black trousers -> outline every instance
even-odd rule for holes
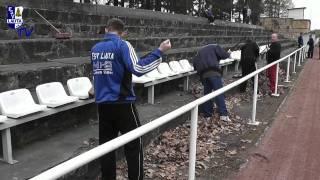
[[[102,144],[111,140],[117,137],[119,132],[123,134],[135,129],[140,126],[140,123],[137,110],[134,104],[127,103],[127,104],[98,104],[99,124],[99,143]],[[133,141],[132,141],[124,146],[125,155],[128,166],[128,174],[129,180],[143,180],[144,175],[143,172],[143,157],[142,142],[141,138],[139,138]],[[101,158],[101,162],[102,180],[116,180],[116,157],[115,150],[106,155]]]
[[[255,63],[248,63],[244,62],[240,64],[242,71],[242,77],[244,77],[249,74],[257,70],[256,69]],[[245,92],[247,87],[247,81],[246,81],[241,84],[240,84],[239,88],[240,86],[240,92]],[[251,78],[252,82],[254,82],[254,78]]]
[[[215,17],[213,16],[209,16],[208,17],[207,16],[209,23],[213,23],[215,21]]]
[[[313,58],[313,54],[314,48],[313,47],[309,47],[308,54],[308,58]]]

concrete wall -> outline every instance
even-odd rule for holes
[[[74,3],[69,1],[61,0],[0,0],[0,6],[14,5],[18,6],[31,7],[35,9],[44,9],[56,11],[73,12],[77,13],[92,14],[101,16],[103,15],[108,16],[112,16],[133,17],[147,19],[159,19],[173,21],[182,21],[186,23],[203,24],[207,24],[207,18],[195,17],[186,15],[157,12],[149,10],[137,9],[132,9],[126,8],[101,5],[86,4]],[[264,29],[260,26],[258,26],[240,23],[234,23],[225,21],[221,21],[217,20],[217,24],[222,24],[226,26],[245,27],[257,29]]]
[[[309,33],[310,31],[311,24],[310,20],[304,20],[300,19],[302,20],[293,20],[292,24],[293,28],[294,35],[295,34],[299,34],[300,32],[305,33]]]
[[[261,18],[261,25],[266,28],[265,29],[282,34],[284,37],[289,38],[294,38],[298,37],[300,32],[306,33],[310,32],[311,22],[310,20],[304,19],[283,18],[272,18],[266,17],[268,18]]]

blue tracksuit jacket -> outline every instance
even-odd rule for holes
[[[161,63],[162,59],[162,53],[159,49],[155,50],[142,59],[139,59],[135,51],[130,43],[121,39],[118,35],[109,33],[105,35],[104,41],[98,43],[92,48],[91,53],[91,62],[93,66],[94,87],[95,91],[95,97],[96,103],[130,103],[136,100],[132,84],[132,74],[140,76],[151,71],[157,67]]]

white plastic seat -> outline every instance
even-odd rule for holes
[[[267,45],[263,45],[259,47],[260,51],[260,55],[262,53],[265,53],[268,49],[267,50]]]
[[[4,123],[7,119],[7,117],[5,116],[0,115],[0,123]]]
[[[158,70],[159,69],[154,69],[154,70],[146,74],[145,76],[149,78],[156,79],[160,79],[168,77],[166,74],[160,74]]]
[[[92,88],[92,84],[88,77],[80,77],[78,78],[69,79],[67,82],[68,89],[71,96],[74,96],[79,98],[80,99],[88,99],[89,97],[88,91]]]
[[[160,63],[160,64],[157,69],[158,69],[158,71],[162,74],[164,74],[168,76],[173,76],[178,74],[174,72],[173,72],[169,66],[168,63]]]
[[[242,51],[239,50],[231,52],[230,57],[231,59],[240,60],[241,58],[241,52]]]
[[[229,64],[234,61],[236,60],[232,59],[228,58],[229,59],[221,60],[220,61],[219,65],[222,66],[228,65]]]
[[[2,114],[7,116],[11,118],[17,118],[21,117],[38,112],[42,111],[46,109],[46,105],[39,105],[34,102],[34,100],[31,95],[30,91],[26,89],[16,89],[18,90],[13,90],[1,93],[0,96],[0,107]]]
[[[177,61],[173,61],[169,62],[169,65],[172,71],[178,74],[188,72],[188,70],[183,69],[179,62]]]
[[[68,96],[65,91],[62,84],[59,82],[53,82],[51,83],[50,83],[39,85],[36,87],[36,91],[39,101],[40,104],[47,105],[47,106],[52,108],[60,106],[74,102],[78,100],[80,98],[72,96]]]
[[[226,63],[226,60],[220,60],[219,64],[222,65]]]
[[[153,81],[155,79],[146,76],[144,75],[140,77],[138,77],[134,75],[132,75],[132,82],[138,84],[142,84]]]
[[[235,61],[234,59],[228,58],[227,60],[227,64],[228,63]]]
[[[184,59],[185,60],[180,60],[179,62],[182,68],[187,71],[194,71],[194,67],[190,64],[188,60]]]

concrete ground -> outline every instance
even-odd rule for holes
[[[1,162],[0,165],[0,180],[21,180],[25,179],[30,178],[44,170],[62,162],[63,161],[68,159],[74,155],[79,147],[83,145],[84,141],[88,141],[88,137],[97,137],[98,133],[98,128],[96,124],[91,126],[85,126],[72,129],[63,132],[43,141],[36,142],[24,147],[21,149],[14,149],[14,158],[19,161],[17,164],[11,165]]]
[[[320,61],[318,57],[318,48],[315,53],[314,59],[308,60],[291,95],[290,95],[281,109],[272,125],[259,145],[251,154],[247,165],[236,175],[231,179],[244,180],[302,180],[307,180],[320,179],[320,141],[316,138],[320,136],[320,97],[319,93],[320,85],[319,77]]]

